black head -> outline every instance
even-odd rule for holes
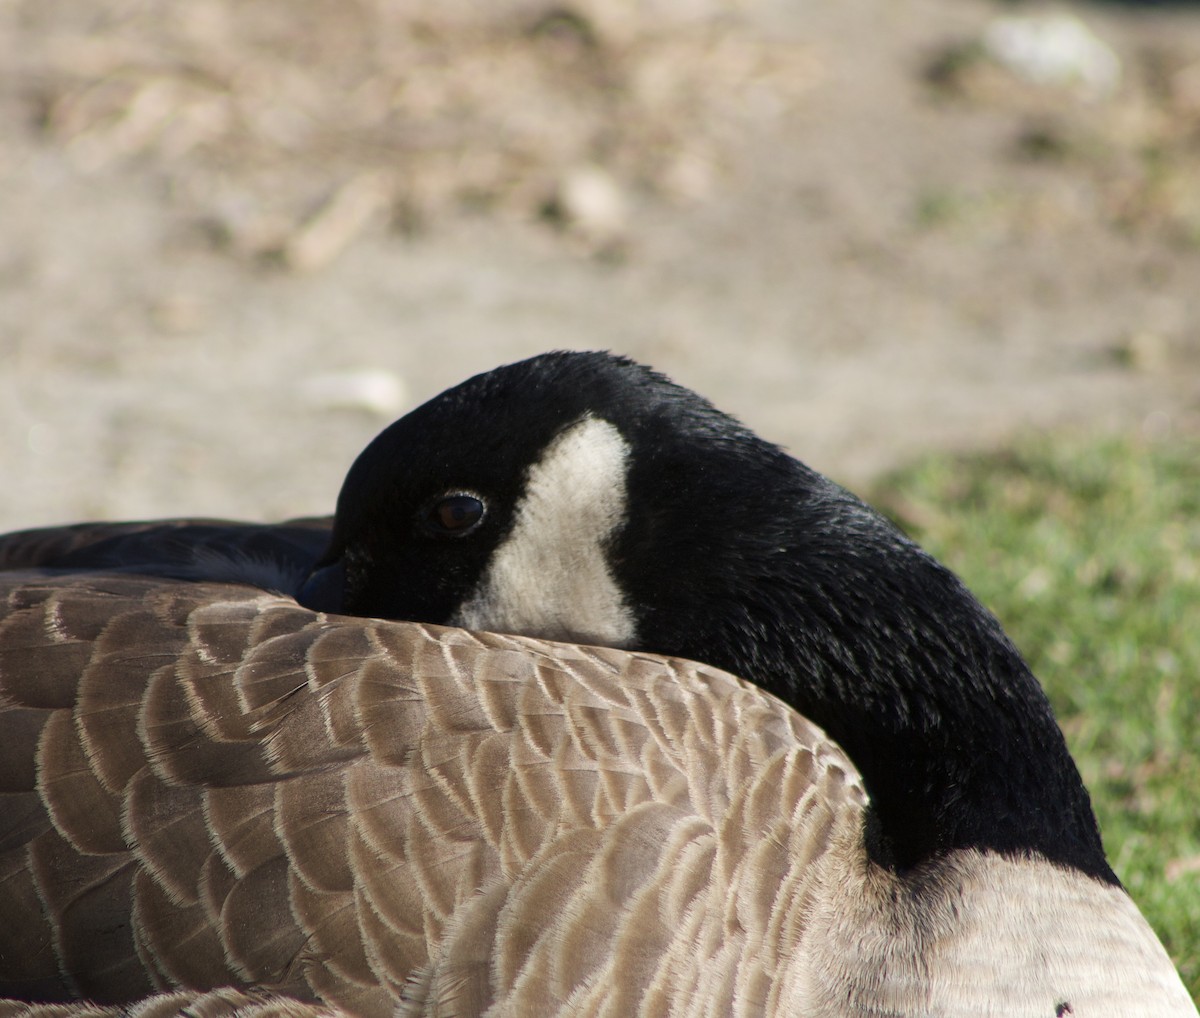
[[[378,435],[352,466],[339,497],[332,543],[299,597],[308,605],[347,613],[441,623],[465,621],[478,627],[624,644],[633,637],[631,618],[615,588],[580,605],[563,599],[604,582],[608,562],[602,559],[625,521],[629,443],[621,422],[647,426],[654,416],[664,416],[663,395],[681,400],[690,394],[642,366],[606,354],[548,354],[476,376],[422,405]]]
[[[381,433],[355,462],[340,493],[332,544],[299,598],[320,609],[622,646],[689,658],[728,669],[768,689],[826,728],[852,756],[872,794],[877,858],[906,867],[940,851],[973,845],[1011,853],[1036,851],[1111,880],[1088,800],[1042,691],[998,625],[954,577],[864,503],[754,434],[695,394],[626,359],[600,353],[551,353],[479,375],[426,403]]]
[[[764,470],[785,478],[799,465],[696,395],[639,364],[603,353],[551,353],[479,375],[425,403],[382,432],[354,462],[339,497],[332,543],[300,595],[301,602],[328,610],[629,645],[677,616],[666,588],[684,591],[689,574],[700,584],[708,576],[707,557],[729,546],[724,530],[750,528],[772,542],[773,519],[746,503]]]

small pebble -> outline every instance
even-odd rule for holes
[[[1078,18],[1068,15],[1055,14],[996,18],[986,29],[982,41],[985,50],[990,57],[1016,75],[1035,84],[1077,85],[1093,96],[1100,97],[1111,94],[1120,82],[1121,64],[1117,54]]]
[[[375,415],[388,418],[397,416],[408,403],[407,387],[397,374],[381,369],[364,369],[354,371],[334,372],[312,376],[300,383],[300,395],[312,405],[321,409],[345,409],[366,411]]]
[[[592,242],[602,243],[614,240],[624,234],[628,225],[628,208],[625,196],[619,184],[611,174],[597,166],[582,166],[569,171],[560,182],[553,203],[553,211],[567,229]]]

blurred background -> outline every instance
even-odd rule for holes
[[[373,434],[406,409],[472,373],[550,348],[611,348],[656,365],[831,476],[873,496],[961,572],[1008,625],[1048,686],[1100,811],[1110,854],[1196,989],[1200,987],[1200,522],[1200,3],[1043,4],[981,0],[216,0],[0,0],[0,530],[81,519],[200,515],[268,519],[330,511],[346,467]]]
[[[266,518],[328,511],[347,465],[374,432],[405,409],[469,374],[552,347],[607,348],[632,354],[676,376],[825,472],[855,486],[930,449],[992,448],[1023,432],[1055,426],[1164,433],[1200,428],[1200,10],[1195,4],[1045,6],[984,0],[610,0],[469,2],[465,0],[2,0],[0,33],[0,528],[88,518],[198,513]]]

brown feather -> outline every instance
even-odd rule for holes
[[[1151,985],[1169,988],[1169,962],[1123,892],[1062,872],[966,855],[910,882],[871,866],[862,847],[863,792],[853,767],[822,733],[769,696],[713,669],[636,654],[406,624],[320,616],[253,588],[120,575],[43,576],[0,572],[6,613],[0,619],[0,732],[12,731],[11,808],[0,819],[0,990],[38,1000],[142,1001],[141,1012],[309,1018],[339,1008],[358,1015],[727,1015],[844,1014],[848,985],[862,1014],[1027,1014],[1028,987],[1012,972],[1085,970],[1095,934],[1039,924],[1041,901],[1062,901],[1062,915],[1089,914],[1132,963],[1127,984],[1113,989],[1103,966],[1080,976],[1083,995],[1100,986],[1114,1014],[1136,1014]],[[1028,906],[1030,933],[996,941],[994,929]],[[113,1015],[78,1004],[34,1009],[36,1018]],[[1000,974],[980,976],[982,956]]]

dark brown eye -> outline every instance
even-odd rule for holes
[[[423,522],[428,530],[435,535],[459,537],[470,533],[481,523],[486,513],[485,503],[476,496],[464,493],[441,496],[431,504],[425,514]]]

